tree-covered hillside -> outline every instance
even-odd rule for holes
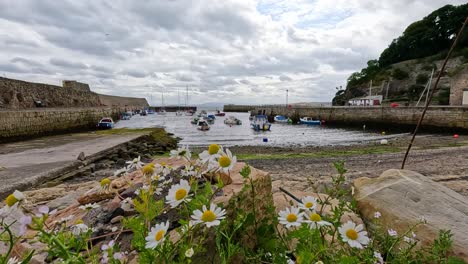
[[[393,40],[389,47],[384,50],[380,56],[379,61],[379,66],[384,67],[402,61],[430,56],[448,49],[453,41],[453,38],[460,28],[468,14],[468,4],[457,6],[447,5],[433,12],[429,15],[407,27],[402,36]],[[468,46],[468,34],[464,34],[459,41],[458,48]]]

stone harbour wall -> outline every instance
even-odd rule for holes
[[[4,110],[0,111],[0,142],[6,142],[14,140],[52,134],[56,134],[84,130],[95,129],[98,122],[102,117],[111,116],[115,122],[120,113],[130,110],[125,108],[73,108],[51,109],[42,108],[35,110]]]
[[[18,80],[0,77],[0,108],[13,109],[20,109],[35,108],[36,106],[35,101],[42,101],[42,106],[49,107],[95,107],[102,106],[97,93],[91,92],[87,84],[69,81],[64,83],[65,87],[47,84],[29,82]]]
[[[145,98],[142,98],[124,97],[107,95],[99,94],[99,99],[103,106],[110,106],[125,107],[132,106],[142,108],[148,107],[149,105]]]
[[[369,125],[374,124],[390,126],[410,126],[414,127],[417,123],[423,111],[423,107],[398,107],[394,108],[388,107],[321,107],[299,108],[287,108],[283,106],[275,107],[258,107],[251,113],[262,113],[270,116],[279,115],[284,115],[291,116],[298,115],[301,117],[307,116],[325,120],[327,124],[348,125]],[[468,131],[468,107],[440,106],[432,106],[427,110],[423,123],[423,128],[429,128],[448,132],[452,130],[464,130]]]

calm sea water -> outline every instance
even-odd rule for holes
[[[190,123],[193,117],[187,116],[176,116],[175,113],[166,113],[166,115],[160,115],[156,114],[144,116],[135,115],[129,120],[122,120],[116,123],[116,128],[136,128],[163,127],[169,132],[173,133],[177,136],[183,138],[179,144],[201,146],[213,143],[221,144],[226,146],[241,145],[259,145],[282,146],[309,146],[342,145],[357,144],[367,141],[376,141],[386,138],[400,136],[402,135],[391,135],[383,136],[377,133],[342,129],[330,128],[319,126],[293,125],[273,123],[271,131],[261,132],[256,132],[250,128],[249,113],[227,113],[226,117],[232,115],[243,121],[243,124],[238,126],[231,126],[224,124],[225,117],[216,117],[216,120],[209,131],[199,131],[196,126]],[[265,137],[269,142],[263,142]]]

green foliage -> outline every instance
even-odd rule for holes
[[[430,65],[432,64],[426,64],[424,65],[423,65],[421,69],[425,71],[432,71],[432,69],[433,69],[435,65],[434,64]]]
[[[392,77],[398,80],[403,80],[408,78],[409,76],[408,72],[405,71],[399,68],[395,68],[392,73]]]
[[[416,84],[420,84],[425,85],[427,82],[429,78],[429,76],[423,73],[421,73],[417,75],[416,80]]]
[[[439,92],[438,95],[437,100],[439,105],[449,105],[450,99],[450,88],[448,87],[442,87]]]
[[[465,19],[468,15],[468,4],[457,6],[447,5],[433,12],[419,21],[417,21],[407,27],[401,36],[393,40],[389,47],[383,51],[379,59],[380,66],[387,66],[399,62],[412,59],[425,57],[436,54],[448,49],[453,41],[452,36],[458,32]],[[468,46],[468,37],[466,33],[459,40],[458,48],[460,48]]]
[[[411,101],[417,101],[421,95],[425,87],[426,86],[415,84],[413,85],[411,85],[408,90],[408,97],[410,100]]]
[[[367,67],[362,69],[360,72],[356,72],[352,74],[351,75],[348,79],[348,87],[350,87],[366,83],[373,79],[380,71],[381,69],[378,61],[376,60],[371,60],[367,62]]]

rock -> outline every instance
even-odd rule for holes
[[[92,203],[100,202],[100,201],[109,199],[113,198],[115,194],[114,193],[106,192],[94,191],[96,192],[91,192],[80,197],[76,200],[82,205]]]
[[[118,216],[117,216],[111,219],[110,223],[114,224],[117,223],[118,223],[123,219],[125,218],[121,215],[120,215]]]
[[[86,157],[85,156],[84,152],[80,152],[77,158],[77,160],[84,161]]]
[[[143,186],[143,183],[139,182],[141,183],[133,184],[135,185],[131,186],[121,193],[120,196],[125,199],[126,198],[131,197],[129,198],[134,198],[136,196],[135,191]]]
[[[422,217],[427,220],[427,224],[421,225],[415,232],[422,245],[426,245],[432,242],[438,235],[440,229],[450,229],[453,235],[453,241],[452,254],[468,262],[468,198],[416,172],[405,170],[392,169],[384,172],[378,178],[359,178],[354,181],[357,202],[362,216],[367,220],[373,219],[374,214],[377,210],[382,214],[381,221],[387,228],[392,228],[401,233],[406,231],[408,227],[420,221]]]

